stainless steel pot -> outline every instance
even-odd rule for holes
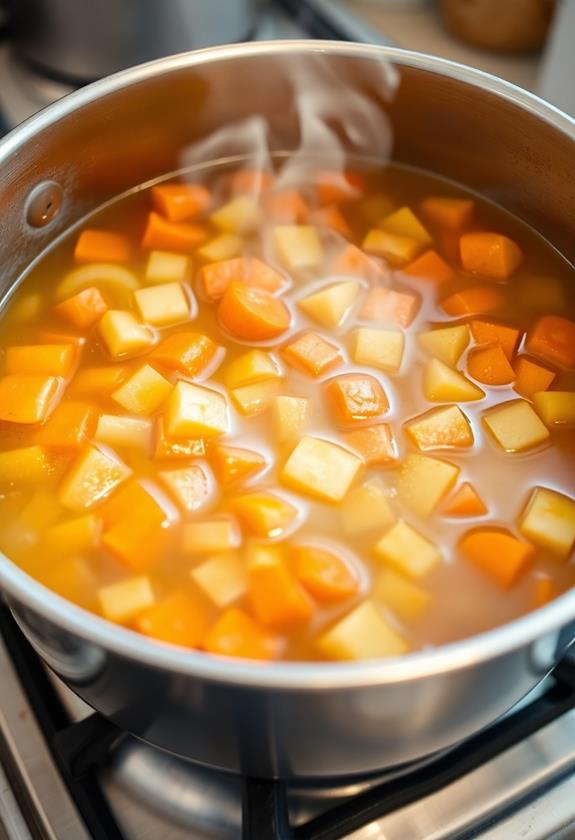
[[[219,127],[254,113],[269,116],[273,148],[290,150],[298,142],[290,85],[291,71],[321,60],[341,81],[341,90],[359,90],[388,113],[395,132],[394,158],[452,177],[495,199],[541,231],[572,261],[575,257],[575,122],[530,94],[480,72],[437,59],[396,50],[334,43],[289,42],[214,49],[167,59],[105,79],[53,105],[17,129],[0,144],[0,265],[2,289],[10,288],[24,267],[68,225],[109,197],[178,167],[178,149]],[[458,643],[393,660],[346,664],[259,664],[218,659],[156,643],[108,623],[58,598],[0,555],[0,585],[23,631],[44,660],[88,703],[121,726],[153,744],[208,765],[259,776],[314,777],[364,773],[409,761],[449,746],[494,720],[537,684],[575,636],[575,590],[545,608],[491,632]],[[374,71],[386,59],[399,72],[400,84],[393,101],[385,102]],[[38,193],[31,207],[30,192],[44,181],[58,184]],[[379,152],[376,136],[370,152]]]

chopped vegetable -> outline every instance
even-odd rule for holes
[[[0,378],[0,420],[18,424],[29,424],[42,422],[48,418],[55,409],[62,394],[63,380],[54,376],[28,375],[18,375],[12,374]]]
[[[380,570],[374,582],[374,593],[376,600],[389,609],[405,621],[414,621],[421,617],[430,605],[431,599],[430,593],[413,581],[391,568],[386,567]]]
[[[420,305],[417,297],[413,294],[400,292],[388,288],[372,287],[366,296],[360,315],[363,320],[375,320],[382,323],[391,323],[404,328],[409,326],[417,314]]]
[[[304,623],[310,619],[314,612],[314,604],[287,565],[282,549],[276,546],[261,544],[251,544],[247,550],[247,563],[248,597],[255,617],[261,624],[275,629],[279,629]]]
[[[81,330],[89,327],[101,318],[108,308],[106,301],[97,287],[88,287],[66,299],[57,305],[54,309],[55,314],[67,321],[71,325]]]
[[[556,491],[542,487],[537,487],[533,492],[521,517],[519,527],[522,534],[531,542],[558,557],[564,559],[568,558],[575,542],[575,500],[568,497]]]
[[[385,423],[377,423],[377,424],[360,428],[342,434],[342,441],[351,449],[355,450],[368,466],[382,466],[393,464],[397,459],[397,449],[391,426]]]
[[[504,324],[479,320],[472,320],[469,325],[475,342],[479,344],[499,344],[508,360],[512,360],[520,338],[521,333],[518,329]]]
[[[53,525],[46,530],[44,540],[48,549],[57,552],[62,555],[81,553],[97,548],[101,529],[101,524],[95,515],[88,514]]]
[[[228,366],[225,376],[226,386],[232,389],[261,382],[272,379],[279,379],[281,376],[279,368],[275,360],[270,354],[258,349],[254,349],[247,352],[238,357]]]
[[[322,603],[329,603],[344,600],[355,594],[359,587],[359,581],[357,575],[348,562],[340,555],[332,551],[316,545],[303,545],[294,547],[292,554],[293,567],[296,577],[314,599]]]
[[[190,304],[184,291],[184,287],[179,283],[164,283],[159,285],[139,289],[134,292],[134,298],[141,318],[145,322],[154,326],[163,327],[171,326],[190,319]]]
[[[18,486],[23,485],[29,485],[33,486],[48,479],[52,471],[52,463],[50,457],[45,448],[37,445],[0,451],[0,485],[4,487],[8,485]]]
[[[202,185],[182,184],[162,184],[151,188],[151,196],[156,209],[171,222],[181,222],[196,218],[204,214],[212,202],[210,191]]]
[[[262,211],[257,201],[249,195],[239,195],[210,215],[210,220],[215,227],[222,232],[243,235],[251,234],[260,226],[262,219]]]
[[[431,236],[410,208],[405,206],[390,214],[379,222],[379,226],[386,231],[415,239],[425,245],[430,244],[432,240]]]
[[[73,463],[63,480],[58,490],[58,499],[63,506],[75,512],[82,512],[92,508],[111,494],[130,474],[130,469],[123,463],[102,450],[89,444]]]
[[[326,384],[326,393],[333,409],[338,425],[344,428],[354,426],[357,422],[381,417],[389,408],[389,403],[383,388],[377,379],[367,374],[346,374],[329,379]]]
[[[234,336],[241,339],[259,341],[277,338],[289,328],[291,318],[289,310],[283,302],[266,291],[237,281],[232,281],[227,288],[218,307],[218,316],[222,326]]]
[[[171,335],[161,341],[153,350],[150,356],[151,360],[170,370],[175,370],[188,376],[195,377],[203,373],[206,367],[214,360],[218,347],[214,341],[204,334],[192,332],[178,332]]]
[[[440,328],[423,332],[418,335],[418,341],[425,351],[436,357],[446,364],[454,368],[469,342],[469,330],[466,324],[458,326]]]
[[[556,373],[542,366],[525,356],[521,356],[517,361],[515,367],[515,376],[514,389],[523,396],[531,399],[535,393],[545,391],[550,387],[556,377]]]
[[[190,648],[196,648],[203,642],[209,623],[208,614],[203,604],[189,593],[182,589],[177,589],[139,613],[134,620],[134,626],[140,633],[163,642]]]
[[[160,415],[156,420],[156,437],[154,451],[154,458],[161,460],[183,460],[195,457],[200,457],[206,454],[207,450],[207,444],[205,439],[201,437],[192,437],[187,439],[181,438],[170,438],[166,433],[164,419]]]
[[[267,492],[251,492],[245,495],[236,496],[231,504],[232,511],[247,531],[255,536],[273,539],[283,536],[295,521],[299,513],[298,509],[277,495]]]
[[[395,519],[389,503],[385,488],[376,478],[351,489],[344,498],[340,508],[341,523],[344,533],[351,536],[355,536],[376,531],[381,532],[391,526]]]
[[[375,255],[384,258],[390,266],[400,268],[412,262],[422,250],[423,245],[420,239],[389,232],[376,228],[372,228],[365,237],[362,244],[362,248]]]
[[[461,409],[456,405],[451,405],[430,410],[408,422],[405,426],[405,430],[408,436],[421,451],[440,448],[471,447],[474,443],[474,436],[468,419]]]
[[[385,619],[373,601],[366,600],[354,609],[317,639],[316,645],[321,653],[329,659],[340,660],[372,659],[396,656],[406,653],[408,649],[407,643]]]
[[[167,220],[155,212],[150,212],[148,218],[142,241],[142,248],[149,250],[160,250],[189,253],[205,243],[209,235],[206,228],[202,225],[182,223],[177,223]]]
[[[454,272],[450,265],[434,250],[429,250],[416,259],[403,269],[403,273],[411,276],[431,281],[439,285],[451,281],[454,276]]]
[[[221,445],[214,447],[211,456],[211,462],[215,475],[219,482],[225,486],[253,477],[264,470],[267,465],[266,458],[258,452],[241,448]]]
[[[485,515],[488,511],[486,506],[470,483],[464,481],[443,507],[442,511],[446,516],[457,517],[473,517]]]
[[[205,471],[202,467],[193,464],[188,466],[159,472],[158,476],[180,508],[184,514],[192,513],[205,505],[208,499],[210,490],[207,476]]]
[[[208,555],[226,551],[239,547],[241,538],[236,521],[229,517],[215,517],[210,519],[198,520],[185,524],[183,532],[182,548],[185,553],[194,556]]]
[[[448,197],[434,197],[425,198],[421,203],[420,208],[422,215],[432,223],[447,230],[454,231],[458,231],[469,224],[472,218],[474,210],[474,202],[471,200]]]
[[[146,283],[153,285],[167,283],[183,283],[189,280],[191,272],[191,261],[189,257],[182,254],[159,250],[154,250],[149,253],[145,274]]]
[[[362,462],[358,457],[349,451],[329,441],[305,435],[299,442],[289,457],[280,474],[281,480],[288,486],[313,497],[332,502],[338,502],[345,496],[361,468]]]
[[[381,277],[384,273],[383,269],[377,262],[367,255],[359,248],[354,245],[350,244],[345,246],[332,265],[332,274],[337,275],[360,277],[367,279]]]
[[[534,447],[546,442],[549,438],[549,432],[529,403],[523,400],[515,400],[500,404],[495,408],[488,411],[483,417],[483,421],[502,449],[507,452],[520,452]]]
[[[479,400],[485,396],[484,392],[461,373],[451,368],[439,359],[435,358],[429,361],[424,369],[423,388],[425,398],[431,402],[452,402],[457,401],[462,402]]]
[[[78,238],[74,251],[74,258],[77,263],[87,263],[98,262],[125,263],[130,262],[132,255],[132,249],[128,238],[124,235],[113,232],[89,229],[84,229]]]
[[[278,395],[275,399],[273,404],[274,414],[274,422],[277,438],[280,443],[292,443],[302,436],[305,430],[307,421],[309,400],[303,397],[297,397],[286,395]]]
[[[535,409],[541,418],[547,426],[571,426],[575,424],[575,391],[545,391],[534,393],[532,396]]]
[[[535,554],[535,550],[532,545],[521,541],[506,531],[491,529],[483,529],[467,533],[459,543],[460,550],[467,560],[472,563],[498,586],[505,589],[510,587],[524,570]]]
[[[104,617],[112,621],[123,623],[127,622],[134,618],[140,613],[149,608],[155,603],[155,597],[150,579],[143,577],[135,577],[120,581],[101,588],[98,593],[99,606]]]
[[[233,389],[231,393],[232,398],[238,410],[245,416],[254,416],[263,412],[272,406],[280,390],[280,379],[274,378],[262,382]]]
[[[333,329],[341,325],[358,295],[359,285],[353,281],[334,284],[321,289],[317,292],[298,300],[298,306],[306,315],[325,327]]]
[[[279,224],[298,225],[303,223],[310,217],[310,208],[307,202],[300,192],[294,189],[285,189],[270,193],[263,198],[263,205],[265,210],[266,216],[274,222]]]
[[[504,235],[488,232],[465,233],[460,240],[460,254],[462,266],[466,271],[499,280],[507,280],[523,260],[523,253],[517,244],[512,240]]]
[[[462,317],[479,314],[487,314],[504,306],[505,298],[501,291],[493,286],[480,285],[470,287],[455,293],[442,301],[441,306],[448,315],[455,317]]]
[[[259,660],[271,660],[277,658],[281,649],[280,640],[276,637],[262,628],[249,616],[244,611],[231,607],[223,613],[216,623],[211,628],[204,639],[203,648],[207,651],[214,654]]]
[[[108,351],[113,358],[118,359],[133,355],[151,347],[154,342],[154,333],[146,326],[138,322],[131,312],[120,310],[108,310],[101,319],[98,325],[100,334]]]
[[[424,518],[429,517],[456,482],[460,469],[453,464],[429,456],[416,453],[410,453],[399,467],[396,486],[398,499],[413,512]]]
[[[430,573],[441,561],[441,555],[436,546],[403,520],[398,520],[381,538],[374,547],[374,551],[379,558],[401,573],[411,578],[417,579]]]
[[[470,352],[467,359],[467,366],[468,372],[475,380],[490,386],[497,386],[509,384],[515,379],[515,372],[500,344],[494,344],[473,348]]]
[[[166,430],[168,435],[175,437],[207,437],[224,434],[229,431],[229,413],[226,399],[221,393],[201,386],[179,381],[169,396],[166,407]]]
[[[198,274],[198,280],[202,294],[207,300],[212,301],[221,299],[229,285],[234,280],[273,293],[285,286],[285,281],[280,273],[255,257],[237,257],[232,259],[216,262],[212,262],[201,268]]]
[[[240,256],[242,253],[244,245],[242,238],[235,234],[227,233],[222,233],[210,240],[195,252],[197,257],[206,262],[222,262],[229,261]]]
[[[563,317],[547,315],[539,318],[528,332],[525,347],[529,353],[553,365],[557,365],[568,370],[575,370],[575,322]]]
[[[225,608],[245,595],[247,590],[247,578],[245,565],[238,551],[229,551],[216,554],[201,563],[192,570],[191,577],[204,593],[218,608]]]
[[[112,393],[112,399],[128,411],[136,414],[149,415],[158,409],[167,399],[172,392],[174,387],[170,381],[165,378],[149,365],[145,364],[135,372]]]
[[[293,367],[313,376],[320,376],[342,362],[342,358],[339,348],[316,333],[310,332],[303,332],[281,350],[283,358]]]
[[[35,437],[36,442],[43,446],[67,449],[73,449],[83,445],[93,436],[97,423],[97,415],[90,403],[69,401],[60,403],[46,422],[37,431]]]
[[[108,414],[101,414],[98,419],[94,440],[115,447],[139,448],[147,452],[149,450],[152,438],[152,420],[148,418],[124,416]]]
[[[40,344],[36,345],[13,345],[6,348],[5,361],[5,368],[6,374],[44,374],[48,376],[60,376],[65,377],[69,376],[77,360],[77,348],[72,344]]]
[[[357,363],[374,367],[388,372],[395,373],[399,371],[403,357],[405,342],[404,334],[398,330],[376,329],[361,327],[354,332],[352,338],[352,357]]]
[[[281,262],[289,270],[295,272],[317,267],[323,262],[324,256],[322,245],[315,227],[307,225],[284,225],[273,228],[273,234],[275,247]]]

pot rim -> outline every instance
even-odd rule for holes
[[[553,631],[557,631],[575,618],[575,589],[534,612],[492,630],[457,642],[395,658],[348,663],[312,663],[282,662],[261,664],[248,660],[227,659],[154,641],[89,612],[47,589],[0,553],[0,585],[19,602],[77,636],[113,652],[162,669],[212,681],[256,688],[270,688],[296,691],[342,689],[418,680],[433,675],[470,667],[520,648]],[[260,42],[209,48],[156,60],[106,77],[67,96],[29,118],[0,142],[0,166],[24,144],[62,118],[94,100],[131,85],[180,69],[249,55],[255,57],[317,53],[370,60],[389,59],[393,63],[456,79],[507,100],[552,125],[575,141],[575,120],[533,94],[483,71],[441,58],[396,48],[330,41],[301,40]]]

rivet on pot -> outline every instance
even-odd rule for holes
[[[31,192],[28,198],[26,206],[26,219],[29,225],[35,228],[42,228],[49,224],[57,215],[62,205],[63,197],[63,191],[60,185],[53,181],[46,181],[36,186]]]

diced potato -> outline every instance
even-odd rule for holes
[[[342,447],[322,439],[306,436],[301,439],[289,457],[281,472],[281,481],[294,489],[326,501],[337,502],[343,499],[361,468],[362,460]]]
[[[236,406],[241,413],[247,416],[253,416],[267,410],[272,404],[277,395],[280,388],[280,381],[277,379],[270,379],[266,381],[233,389],[230,393]]]
[[[152,420],[148,418],[137,418],[107,414],[103,414],[99,417],[95,435],[95,440],[113,447],[139,448],[147,451],[150,447],[152,434]]]
[[[52,471],[52,462],[47,452],[42,446],[32,446],[0,451],[0,486],[13,485],[34,485],[49,478]]]
[[[158,478],[163,482],[178,505],[184,513],[191,513],[199,509],[207,503],[210,490],[208,478],[204,469],[198,465],[191,465],[182,468],[158,472]]]
[[[388,215],[378,222],[379,226],[386,231],[415,239],[425,245],[430,245],[432,241],[431,236],[409,207],[405,206]]]
[[[384,466],[394,463],[398,457],[396,444],[391,425],[387,423],[377,423],[370,426],[363,426],[357,429],[344,433],[342,437],[344,444],[361,456],[364,462],[370,466]]]
[[[183,287],[181,283],[165,283],[140,289],[133,293],[137,308],[143,321],[154,326],[165,327],[181,323],[189,319],[190,315],[190,304]]]
[[[189,279],[191,272],[191,262],[189,257],[183,254],[156,250],[150,252],[147,263],[145,273],[145,279],[147,283],[151,285],[167,283],[181,283],[185,282]]]
[[[533,394],[533,403],[536,411],[547,426],[569,426],[575,424],[575,392],[561,391],[543,391]]]
[[[40,423],[46,420],[55,409],[63,393],[64,381],[61,377],[34,375],[18,375],[12,374],[0,378],[0,421],[22,424]]]
[[[323,288],[319,291],[298,300],[298,306],[304,313],[326,328],[336,329],[342,323],[357,297],[359,289],[359,284],[353,281],[334,284]]]
[[[174,389],[172,383],[155,370],[152,366],[145,364],[124,382],[111,396],[116,402],[128,411],[137,414],[150,415],[165,402]]]
[[[308,412],[308,399],[303,397],[299,397],[284,395],[280,395],[275,398],[273,405],[273,413],[275,429],[277,438],[280,443],[292,442],[301,437],[306,427]]]
[[[227,401],[221,393],[195,384],[179,381],[169,397],[166,409],[166,430],[168,435],[176,437],[208,437],[224,434],[229,431],[229,417]]]
[[[532,448],[546,442],[550,436],[549,431],[529,403],[523,400],[513,400],[499,405],[495,408],[488,411],[482,420],[503,450],[507,452],[517,452]]]
[[[438,459],[416,453],[410,453],[399,468],[397,479],[397,492],[399,500],[415,513],[424,518],[429,517],[444,497],[454,485],[460,471],[459,467]]]
[[[137,321],[132,312],[121,310],[108,310],[101,319],[98,325],[101,336],[108,351],[113,358],[120,358],[137,353],[152,346],[154,342],[154,335],[151,329]]]
[[[247,579],[245,565],[238,551],[228,551],[211,557],[193,569],[191,573],[192,578],[205,594],[218,608],[225,608],[245,595],[247,588]]]
[[[408,621],[414,621],[421,617],[429,605],[431,597],[427,591],[413,581],[408,579],[391,568],[383,568],[375,578],[373,591],[375,599],[391,610],[402,619]]]
[[[367,251],[383,258],[393,267],[401,267],[413,261],[423,248],[421,241],[417,239],[374,228],[368,232],[361,246]]]
[[[262,221],[262,210],[258,203],[252,196],[245,194],[233,199],[210,215],[210,219],[213,225],[222,232],[243,235],[252,233],[258,229]]]
[[[354,536],[375,531],[381,532],[391,526],[395,519],[388,500],[388,495],[385,487],[379,479],[373,479],[363,484],[351,489],[342,502],[340,509],[340,520],[342,529],[346,535]]]
[[[89,444],[74,462],[66,474],[58,490],[58,499],[63,506],[73,511],[82,512],[91,508],[99,502],[103,500],[130,475],[130,469],[124,464],[109,454]]]
[[[358,660],[397,656],[406,653],[408,649],[407,643],[385,619],[376,605],[368,600],[356,607],[316,640],[316,647],[323,656],[335,660]]]
[[[458,406],[452,405],[430,410],[410,421],[404,427],[407,434],[410,438],[421,451],[439,448],[468,447],[473,445],[474,438],[471,426],[466,416]]]
[[[196,256],[206,262],[219,262],[237,257],[242,254],[244,247],[243,239],[235,234],[229,233],[222,233],[209,241],[196,251]]]
[[[405,341],[404,334],[398,330],[374,329],[362,327],[354,331],[352,341],[352,358],[359,364],[369,365],[388,372],[394,373],[399,371],[403,357]]]
[[[279,368],[273,357],[268,353],[258,349],[253,349],[238,357],[228,366],[225,377],[227,388],[234,389],[272,379],[279,379],[281,375]]]
[[[439,359],[435,358],[428,362],[424,370],[423,385],[424,397],[431,402],[452,402],[473,401],[481,399],[485,396],[484,391],[459,372],[451,368]]]
[[[533,492],[521,517],[519,527],[523,535],[534,544],[561,558],[568,558],[575,542],[575,500],[548,488],[537,487]]]
[[[150,607],[155,603],[155,597],[150,579],[146,577],[135,577],[114,583],[100,589],[98,593],[98,599],[100,608],[104,617],[111,621],[118,623],[125,623]]]
[[[322,336],[312,332],[303,332],[282,349],[282,356],[292,367],[314,376],[320,376],[342,361],[342,357],[337,346],[325,340]]]
[[[316,229],[312,226],[300,225],[285,225],[274,227],[273,232],[274,242],[279,258],[288,270],[295,271],[314,268],[320,265],[324,258],[322,245]]]
[[[295,521],[299,512],[296,507],[277,495],[267,492],[252,492],[245,495],[237,496],[231,501],[231,509],[237,516],[241,523],[248,531],[257,536],[272,539],[282,536],[285,532]]]
[[[384,535],[377,543],[374,550],[378,557],[401,573],[411,578],[417,579],[424,576],[433,570],[441,561],[441,555],[437,547],[403,520],[398,520]]]
[[[454,368],[469,343],[470,338],[468,325],[459,325],[457,326],[435,329],[418,334],[418,341],[424,350]]]
[[[78,355],[78,348],[71,343],[55,344],[15,345],[5,347],[5,374],[43,374],[49,376],[59,376],[68,377],[76,363]]]
[[[224,552],[239,547],[242,539],[236,521],[230,517],[215,517],[210,519],[199,520],[185,524],[183,531],[182,548],[185,553],[194,556]]]
[[[63,555],[86,552],[97,547],[101,530],[101,523],[95,515],[87,514],[49,527],[44,534],[44,541],[48,548]]]

